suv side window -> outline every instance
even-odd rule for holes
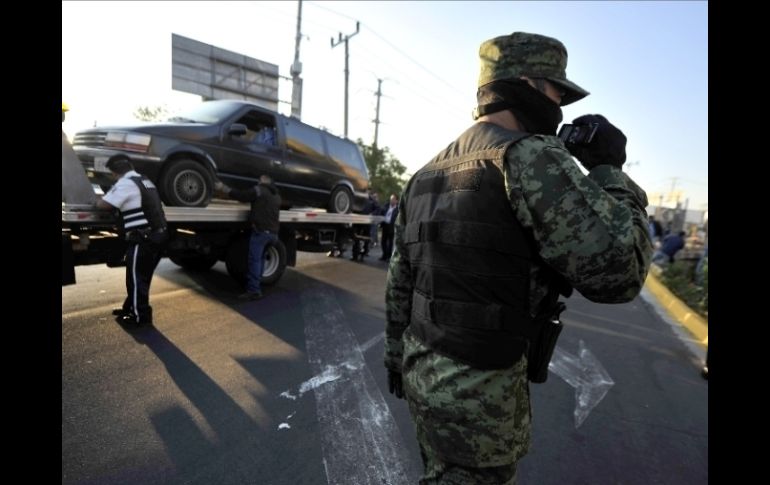
[[[349,166],[362,173],[367,173],[358,147],[353,143],[331,136],[327,136],[326,139],[330,156],[337,164]]]
[[[276,146],[276,124],[273,116],[254,110],[249,112],[235,122],[246,125],[247,130],[246,134],[238,138],[242,142],[246,144],[259,144],[267,146]]]
[[[286,138],[287,148],[293,151],[313,159],[325,158],[325,152],[321,132],[316,129],[310,127],[299,123],[289,122],[286,126]]]

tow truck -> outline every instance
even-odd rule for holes
[[[76,284],[74,266],[94,264],[105,264],[110,267],[125,266],[126,242],[122,236],[116,212],[96,209],[94,205],[97,195],[69,142],[62,131],[62,285]],[[224,261],[228,274],[240,283],[246,281],[249,229],[247,223],[249,205],[223,202],[201,208],[164,206],[170,237],[163,255],[184,269],[195,271],[207,271],[219,261]],[[318,209],[293,209],[280,211],[280,229],[278,241],[266,247],[262,283],[268,286],[277,283],[287,267],[296,265],[296,251],[327,252],[331,255],[341,256],[347,243],[352,243],[353,256],[359,256],[362,250],[362,242],[367,239],[371,225],[380,223],[384,217],[371,215],[331,213]]]

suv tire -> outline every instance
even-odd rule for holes
[[[347,187],[341,186],[337,186],[332,192],[330,199],[328,210],[331,213],[339,213],[346,214],[352,212],[353,204],[353,199],[351,191]]]
[[[171,206],[204,207],[208,205],[213,195],[213,177],[203,165],[188,159],[184,159],[176,161],[172,161],[162,174],[159,183],[164,202]]]

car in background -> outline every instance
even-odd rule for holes
[[[358,144],[301,122],[297,119],[268,110],[250,102],[235,100],[218,100],[205,102],[162,123],[115,127],[99,127],[79,132],[74,136],[73,147],[92,182],[106,190],[112,183],[106,163],[112,157],[119,154],[128,156],[137,171],[151,179],[158,188],[165,205],[174,206],[205,207],[212,198],[216,178],[235,188],[247,188],[256,184],[260,175],[269,174],[280,191],[284,207],[318,207],[337,213],[361,212],[367,200],[369,184],[368,171]]]

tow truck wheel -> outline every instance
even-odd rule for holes
[[[268,286],[277,283],[286,269],[287,256],[284,244],[279,240],[274,243],[268,244],[265,250],[261,284]],[[246,235],[234,241],[229,247],[225,261],[228,274],[240,284],[245,286],[247,271],[249,240],[249,236]]]

